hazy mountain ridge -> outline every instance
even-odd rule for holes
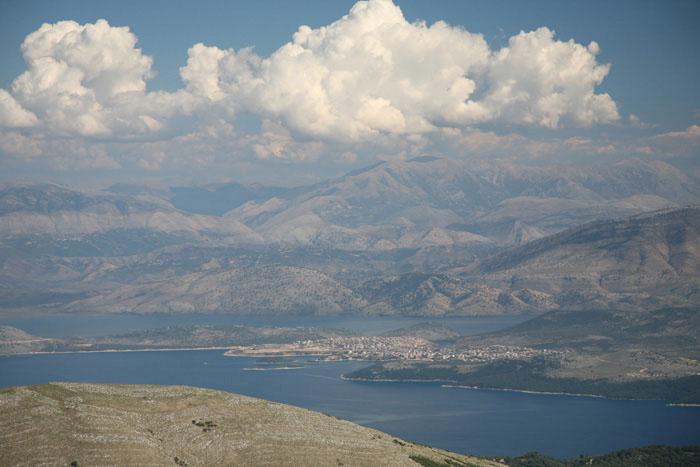
[[[155,312],[218,312],[248,314],[393,314],[427,316],[472,315],[538,312],[556,309],[599,309],[648,310],[671,306],[692,306],[697,304],[700,294],[700,207],[690,207],[664,210],[619,220],[594,222],[499,253],[465,268],[455,268],[451,274],[416,273],[372,276],[342,281],[312,269],[287,266],[222,267],[223,260],[211,259],[208,264],[192,263],[199,271],[187,274],[172,269],[166,263],[164,277],[154,281],[132,279],[132,283],[106,291],[89,298],[56,305],[64,311]],[[135,263],[105,269],[100,263],[84,263],[83,281],[94,275],[102,281],[123,269],[137,271]],[[70,271],[65,273],[64,282],[72,277]]]
[[[369,305],[364,298],[344,285],[328,276],[313,270],[280,266],[270,267],[207,271],[188,274],[163,281],[134,286],[125,286],[114,291],[67,305],[70,310],[93,310],[109,312],[132,312],[141,313],[164,312],[186,313],[195,312],[216,312],[240,314],[307,314],[332,315],[357,312]]]
[[[447,316],[539,312],[557,307],[557,302],[551,295],[533,290],[512,290],[492,287],[456,276],[415,274],[373,277],[348,281],[338,281],[317,271],[285,266],[263,267],[199,272],[139,285],[129,285],[59,306],[63,311],[80,312],[88,311],[145,313],[162,312],[182,313],[187,312],[249,314],[302,314],[327,315],[350,314],[377,315]]]
[[[657,211],[623,219],[593,222],[495,255],[475,263],[463,271],[467,276],[477,278],[488,284],[508,284],[508,290],[532,289],[557,296],[557,302],[561,308],[643,308],[650,309],[665,306],[696,304],[700,290],[700,280],[697,273],[700,269],[700,206]]]
[[[594,222],[498,253],[464,268],[454,268],[451,274],[420,274],[388,275],[357,279],[347,283],[372,303],[381,303],[404,314],[435,315],[539,312],[556,309],[615,309],[648,310],[670,306],[694,306],[700,298],[700,206],[650,212],[629,218]]]
[[[258,185],[245,186],[239,183],[232,182],[201,187],[171,187],[170,190],[173,194],[169,201],[177,208],[194,213],[219,216],[251,200],[263,200],[285,195],[294,191],[293,189],[277,187],[269,187]]]
[[[174,208],[165,193],[132,186],[113,187],[114,192],[89,193],[51,185],[5,187],[0,190],[0,279],[12,288],[0,301],[2,308],[35,307],[46,294],[56,296],[43,303],[62,306],[67,302],[104,308],[107,299],[123,303],[108,305],[114,310],[133,305],[137,310],[233,310],[298,312],[302,309],[388,314],[441,315],[538,312],[559,308],[588,307],[638,309],[696,304],[699,294],[694,272],[699,268],[697,208],[685,221],[673,209],[657,222],[669,224],[664,233],[645,226],[645,217],[624,222],[619,217],[700,200],[700,182],[665,163],[634,160],[589,167],[524,167],[497,161],[427,159],[385,163],[317,184],[283,192],[251,190],[260,199],[250,200],[222,216],[197,215]],[[313,269],[330,279],[302,281],[288,277],[263,283],[284,288],[288,303],[262,297],[268,292],[246,287],[239,292],[215,292],[209,300],[186,295],[191,284],[217,283],[211,270],[235,270],[239,281],[245,273],[264,281],[256,268],[277,267],[299,268],[294,276],[309,276],[303,269]],[[597,235],[619,236],[620,245],[583,244]],[[592,219],[609,221],[561,233]],[[296,286],[308,287],[306,300],[291,292]],[[250,307],[240,298],[243,290],[255,295]],[[148,288],[140,300],[129,295],[136,287]],[[221,185],[197,190],[215,194],[228,188]],[[511,244],[523,247],[483,259]],[[172,280],[182,291],[155,282]],[[74,301],[87,293],[97,296],[87,300]],[[530,243],[551,232],[561,234]]]
[[[533,242],[528,245],[505,251],[483,260],[472,266],[471,271],[484,274],[513,270],[531,265],[535,269],[546,272],[552,269],[560,269],[564,266],[553,259],[541,257],[556,249],[571,247],[576,248],[588,248],[614,253],[612,258],[625,259],[631,254],[630,250],[637,250],[638,255],[634,260],[637,269],[633,273],[648,272],[645,268],[659,270],[657,261],[662,261],[666,268],[659,271],[662,276],[669,273],[679,274],[695,272],[700,264],[700,252],[695,248],[699,244],[700,230],[700,205],[682,208],[658,210],[623,219],[596,221]],[[576,252],[577,263],[567,261],[572,271],[580,270],[582,266],[579,262],[584,261],[597,269],[605,269],[608,263],[598,255]],[[568,255],[565,251],[562,256]]]
[[[636,160],[592,167],[531,167],[486,161],[431,159],[431,160],[386,163],[324,183],[294,198],[250,202],[227,213],[225,217],[237,220],[251,227],[270,241],[301,245],[323,244],[337,246],[342,241],[350,249],[380,249],[489,241],[517,244],[594,219],[620,217],[660,208],[700,202],[700,187],[697,181],[665,163]],[[522,230],[530,232],[523,237]]]
[[[163,204],[156,201],[146,201],[142,198],[134,197],[126,198],[119,196],[102,193],[90,193],[53,184],[23,185],[7,186],[0,188],[0,215],[4,216],[14,212],[32,212],[40,214],[49,214],[60,211],[79,211],[93,206],[100,205],[114,204],[115,208],[122,213],[130,211],[145,211],[163,207]]]
[[[382,304],[385,309],[393,309],[404,315],[433,316],[460,315],[472,315],[538,312],[554,308],[556,304],[549,295],[525,290],[510,291],[486,285],[479,282],[455,275],[436,275],[413,273],[412,274],[372,277],[348,281],[349,285],[377,306]]]
[[[142,229],[171,234],[185,234],[196,238],[212,235],[220,238],[225,235],[229,240],[251,243],[260,241],[260,237],[247,227],[232,221],[223,221],[219,218],[188,213],[176,209],[166,202],[153,197],[146,197],[97,193],[86,193],[54,185],[12,186],[0,190],[0,235],[7,237],[22,235],[80,236],[108,232],[113,230],[124,231]]]
[[[455,225],[450,227],[458,229],[463,228],[488,233],[491,238],[498,238],[509,245],[520,245],[544,236],[547,232],[552,233],[577,225],[592,221],[613,217],[621,217],[668,207],[674,205],[665,198],[655,195],[641,194],[627,198],[593,202],[589,200],[554,198],[544,198],[529,196],[519,196],[502,201],[495,209],[480,218],[476,225]],[[528,224],[522,222],[527,220]]]
[[[89,193],[53,185],[21,185],[0,189],[0,236],[13,236],[40,234],[81,236],[113,230],[146,229],[172,234],[187,234],[195,239],[241,244],[284,244],[293,247],[353,250],[384,250],[472,244],[518,244],[592,220],[621,217],[666,207],[700,203],[700,182],[665,163],[636,160],[589,167],[538,167],[518,166],[500,161],[427,159],[383,164],[311,186],[288,189],[224,184],[213,187],[174,187],[172,197],[143,187],[113,187],[110,192]],[[209,210],[224,211],[227,202],[232,208],[222,217],[195,213]],[[191,212],[173,207],[177,195],[177,204]]]

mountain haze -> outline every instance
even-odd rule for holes
[[[558,308],[613,307],[648,309],[658,306],[681,306],[697,304],[698,236],[697,209],[680,206],[700,202],[700,181],[665,163],[639,160],[581,167],[519,166],[501,161],[423,159],[384,163],[306,187],[283,189],[227,184],[166,190],[118,184],[102,192],[88,192],[49,184],[5,186],[0,194],[0,309],[29,310],[189,311],[251,313],[340,313],[405,314],[429,316],[537,312]],[[224,215],[197,214],[210,206],[215,211]]]
[[[507,283],[510,289],[533,289],[556,296],[558,305],[565,308],[654,307],[662,304],[697,304],[700,289],[700,206],[656,211],[624,219],[593,222],[495,255],[474,264],[464,271],[469,277],[478,277],[488,284]]]
[[[457,268],[449,274],[415,273],[367,277],[349,280],[338,280],[315,270],[285,266],[256,267],[240,269],[212,269],[139,285],[127,285],[114,290],[68,304],[67,309],[74,311],[95,310],[117,312],[222,312],[240,314],[366,314],[436,316],[539,312],[555,309],[592,309],[648,310],[668,306],[691,306],[698,303],[700,291],[700,207],[689,207],[663,210],[617,220],[593,222],[504,251],[464,268]]]
[[[194,238],[207,235],[224,236],[230,241],[251,242],[259,241],[260,237],[248,228],[234,221],[224,221],[215,217],[192,214],[176,209],[165,201],[149,196],[128,196],[103,193],[88,193],[55,185],[22,185],[0,189],[0,236],[7,237],[22,235],[40,235],[73,236],[97,234],[113,231],[145,230],[168,234],[190,235]]]
[[[424,158],[410,161],[385,163],[311,186],[289,189],[246,186],[234,183],[205,187],[173,187],[170,194],[144,187],[117,185],[104,192],[90,193],[50,184],[8,186],[0,190],[0,233],[3,237],[29,234],[84,235],[116,229],[150,229],[162,232],[182,232],[225,236],[239,244],[260,242],[350,250],[410,248],[478,243],[516,244],[593,220],[620,217],[663,208],[700,203],[700,183],[672,166],[656,161],[629,160],[616,163],[583,167],[521,166],[501,161],[455,160]],[[226,212],[224,217],[203,214]]]
[[[271,241],[300,245],[321,245],[335,248],[340,241],[349,249],[381,249],[489,242],[518,244],[592,220],[618,217],[668,207],[700,202],[700,188],[697,181],[665,163],[636,160],[590,167],[527,167],[501,162],[429,159],[386,163],[324,183],[292,199],[273,198],[262,202],[251,201],[227,213],[225,217],[240,221]]]
[[[195,312],[224,312],[238,314],[304,314],[335,315],[355,312],[367,306],[366,299],[328,276],[313,270],[280,266],[227,270],[214,270],[189,274],[166,280],[137,286],[127,286],[97,297],[69,304],[70,309],[95,310],[109,312],[133,312],[140,313],[163,312],[188,313]]]

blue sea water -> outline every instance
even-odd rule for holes
[[[437,383],[350,382],[342,380],[341,375],[365,366],[367,362],[305,362],[305,368],[280,371],[245,371],[256,363],[253,358],[224,356],[222,351],[182,351],[58,354],[0,357],[0,387],[61,381],[199,386],[252,396],[320,411],[392,434],[398,437],[462,453],[480,455],[513,455],[533,451],[560,458],[599,454],[618,449],[656,444],[684,445],[700,443],[700,407],[668,407],[664,401],[631,401],[557,395],[546,395],[443,387]],[[41,317],[0,317],[0,325],[11,325],[42,337],[107,335],[135,330],[185,324],[231,324],[293,326],[301,325],[345,328],[371,335],[427,321],[423,318],[325,318],[290,319],[213,315],[54,315]],[[527,320],[527,316],[450,318],[438,321],[466,335],[496,330]]]
[[[344,328],[368,335],[374,335],[428,321],[433,321],[448,326],[466,336],[498,330],[531,319],[533,315],[486,316],[447,318],[403,317],[375,317],[371,318],[347,316],[331,317],[242,316],[221,314],[140,314],[119,313],[106,314],[94,313],[92,314],[58,314],[18,317],[11,315],[0,315],[0,325],[16,327],[36,336],[51,337],[81,336],[86,337],[110,335],[138,330],[180,325],[237,325],[260,326],[314,326],[330,328]]]
[[[177,351],[32,355],[0,357],[0,383],[2,387],[60,381],[177,385],[192,385],[252,396],[320,411],[389,433],[398,437],[462,453],[481,455],[513,455],[535,450],[554,457],[566,458],[604,453],[612,450],[655,444],[683,445],[700,443],[700,407],[669,407],[662,401],[631,401],[557,395],[543,395],[514,392],[448,388],[436,383],[351,382],[342,380],[340,376],[363,366],[365,362],[306,362],[304,368],[294,370],[248,371],[243,369],[255,365],[255,359],[244,357],[225,357],[221,351]]]

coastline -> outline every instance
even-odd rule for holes
[[[300,353],[288,352],[284,353],[266,352],[246,352],[235,350],[231,350],[231,347],[224,347],[229,350],[223,354],[228,357],[254,357],[258,358],[273,357],[316,357],[320,356],[327,355],[326,353]]]
[[[301,366],[295,366],[275,367],[271,367],[267,368],[261,367],[250,367],[242,368],[242,370],[247,371],[277,371],[294,370],[306,368],[306,366],[299,365]]]
[[[445,380],[437,379],[433,380],[421,379],[400,379],[402,380],[394,379],[378,379],[356,378],[348,378],[344,375],[340,375],[340,379],[345,381],[368,382],[384,382],[401,383],[405,382],[420,383],[445,383]]]
[[[441,379],[384,379],[350,378],[341,373],[339,379],[350,382],[378,382],[401,383],[442,383],[441,388],[448,388],[495,391],[514,392],[541,395],[557,395],[575,397],[586,397],[613,400],[626,400],[633,401],[654,399],[616,398],[594,394],[538,391],[523,389],[500,388],[460,385],[453,381],[448,381]],[[188,347],[184,348],[173,347],[169,348],[112,349],[100,350],[81,350],[46,352],[31,352],[3,354],[0,357],[5,357],[35,355],[98,353],[158,352],[177,351],[191,351],[228,350],[222,355],[230,357],[246,357],[253,358],[261,356],[257,354],[248,354],[232,351],[230,347]],[[247,371],[260,371],[293,370],[306,367],[300,366],[298,367],[276,367],[272,368],[258,367],[242,368]],[[700,407],[700,403],[676,403],[667,401],[666,407]],[[319,355],[299,354],[291,354],[283,356],[306,357]]]
[[[575,397],[586,397],[613,400],[627,400],[631,401],[646,400],[656,400],[665,401],[661,399],[616,398],[595,394],[538,391],[523,389],[499,388],[461,385],[454,381],[448,381],[441,379],[383,379],[349,378],[342,374],[338,377],[344,381],[368,382],[413,383],[442,383],[440,387],[447,388],[513,392],[541,395],[557,395]],[[229,357],[247,357],[252,358],[261,357],[265,355],[238,352],[228,347],[184,347],[121,349],[57,351],[47,352],[29,352],[0,354],[1,357],[36,355],[71,354],[79,354],[146,352],[227,350],[222,355]],[[243,368],[248,371],[259,371],[292,370],[306,367],[304,365],[299,367],[277,367],[273,368],[255,367]],[[677,403],[666,401],[666,407],[700,407],[700,403]],[[279,354],[271,355],[277,357],[312,357],[326,354],[308,354],[290,353],[283,355]],[[346,359],[346,361],[359,361],[354,359]]]
[[[340,379],[346,381],[371,382],[392,382],[396,383],[407,382],[442,383],[441,388],[450,388],[510,392],[514,392],[538,395],[557,395],[575,397],[584,397],[610,400],[643,401],[658,400],[662,402],[666,402],[666,407],[700,407],[700,403],[673,403],[660,399],[616,398],[594,394],[576,393],[554,392],[538,391],[522,389],[502,388],[496,388],[460,385],[452,382],[439,379],[433,380],[429,380],[423,379],[419,380],[409,379],[378,379],[356,378],[348,378],[341,374]]]
[[[499,388],[493,388],[474,386],[455,385],[449,384],[444,384],[440,387],[449,388],[467,389],[476,390],[503,391],[542,395],[559,395],[575,397],[588,397],[615,400],[645,400],[643,399],[615,398],[592,394],[575,393],[555,392],[536,391],[521,389]]]
[[[116,349],[94,350],[81,350],[59,351],[54,351],[48,352],[44,351],[30,352],[10,353],[0,354],[0,357],[22,356],[29,355],[41,355],[64,354],[102,353],[133,352],[166,351],[192,351],[215,350],[223,350],[230,349],[230,347],[192,347],[180,348],[175,347],[171,348],[150,348],[128,349]]]

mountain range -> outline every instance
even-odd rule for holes
[[[422,158],[406,162],[386,163],[321,184],[291,198],[277,197],[262,201],[251,201],[226,213],[225,217],[246,224],[271,242],[359,250],[379,250],[491,242],[508,245],[518,244],[592,220],[620,217],[671,206],[700,203],[700,188],[697,180],[664,163],[637,160],[587,167],[531,167],[495,162]]]
[[[344,314],[437,316],[537,312],[555,309],[596,309],[647,310],[670,306],[691,306],[697,304],[700,294],[700,207],[689,207],[663,210],[623,219],[593,222],[507,250],[445,274],[415,273],[384,275],[342,280],[312,269],[289,266],[263,266],[234,269],[218,267],[141,284],[126,285],[66,304],[65,308],[72,311],[139,312],[218,312],[248,314],[295,314],[340,315]]]
[[[432,316],[546,311],[551,309],[591,307],[633,309],[692,305],[698,303],[698,208],[687,205],[700,204],[700,180],[662,162],[635,160],[586,167],[518,166],[500,161],[453,160],[422,158],[409,161],[384,163],[316,184],[292,189],[232,184],[159,189],[119,184],[100,192],[88,192],[50,184],[5,186],[0,193],[0,310],[225,312],[229,313],[400,314]]]

